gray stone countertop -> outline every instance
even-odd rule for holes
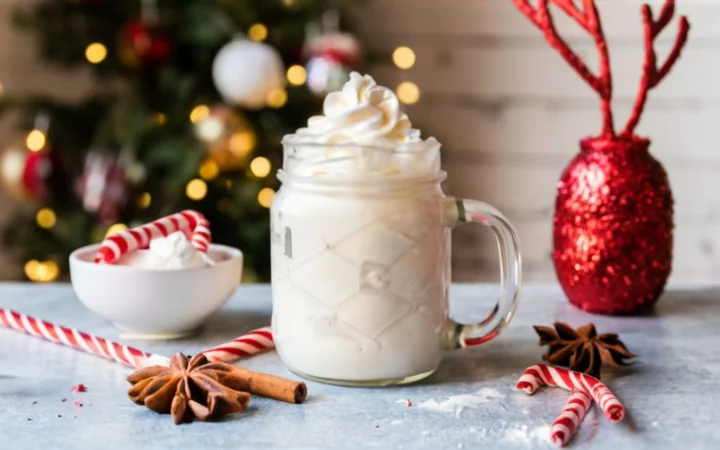
[[[126,396],[128,367],[6,329],[0,329],[0,449],[199,449],[203,448],[284,449],[431,449],[486,448],[490,449],[551,448],[546,434],[568,395],[564,390],[547,388],[530,397],[512,388],[524,368],[540,361],[541,352],[531,325],[566,321],[577,327],[593,321],[600,332],[617,332],[629,348],[640,356],[632,365],[603,375],[604,380],[622,401],[628,412],[625,422],[611,425],[594,405],[570,448],[597,449],[715,449],[720,447],[720,427],[715,423],[720,385],[720,286],[671,286],[652,315],[640,317],[606,317],[589,315],[570,306],[556,284],[527,284],[515,319],[499,338],[480,347],[448,353],[438,373],[417,385],[390,388],[345,388],[308,382],[309,399],[305,405],[292,405],[256,397],[247,411],[216,423],[199,422],[175,427],[168,416],[161,416],[131,403]],[[168,355],[178,351],[191,354],[269,323],[270,287],[262,285],[240,287],[228,304],[211,318],[201,332],[192,338],[172,341],[142,341],[123,339],[109,323],[83,308],[68,285],[0,284],[0,306],[135,346],[146,351]],[[487,309],[496,296],[496,285],[455,285],[451,292],[453,316],[468,321],[482,317],[481,297]],[[247,368],[294,378],[272,351],[244,360]],[[449,397],[474,394],[475,408],[454,409]],[[72,386],[83,382],[89,392],[78,394],[69,392]]]

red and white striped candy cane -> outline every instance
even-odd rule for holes
[[[592,402],[591,397],[584,390],[575,389],[571,393],[560,415],[551,426],[550,433],[550,441],[557,446],[564,446],[572,437],[585,416]]]
[[[142,226],[112,234],[105,238],[98,250],[95,259],[95,263],[112,264],[122,256],[135,250],[147,248],[152,240],[159,237],[167,236],[177,231],[182,231],[189,235],[192,244],[199,252],[207,253],[211,238],[209,223],[201,213],[189,209],[163,218]]]
[[[134,368],[140,368],[156,363],[162,357],[141,351],[135,348],[124,345],[69,328],[60,326],[13,311],[0,308],[0,325],[42,338],[52,342],[70,347],[115,361]]]
[[[148,353],[132,347],[98,337],[70,328],[57,325],[13,311],[0,308],[0,326],[11,328],[43,339],[115,361],[134,368],[142,368],[151,365],[169,365],[169,358],[158,354]],[[265,327],[252,331],[230,342],[203,352],[210,361],[232,362],[247,356],[251,356],[264,350],[274,348],[270,327]]]
[[[582,389],[591,396],[601,407],[607,418],[613,422],[618,422],[623,420],[625,413],[624,407],[614,394],[598,379],[586,374],[542,364],[530,366],[525,370],[516,385],[516,389],[523,390],[530,395],[534,393],[538,387],[544,385],[560,387],[567,390]]]
[[[267,326],[249,332],[246,334],[233,340],[202,352],[210,361],[217,362],[232,362],[246,356],[250,356],[268,349],[274,348],[274,343],[271,332],[271,327]]]

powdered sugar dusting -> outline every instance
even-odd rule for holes
[[[504,435],[501,440],[504,442],[515,444],[521,444],[528,445],[535,441],[549,442],[550,426],[543,426],[532,429],[528,429],[528,425],[523,425],[519,427],[511,428],[506,430]]]
[[[456,417],[460,417],[461,413],[467,408],[473,409],[477,409],[480,405],[493,402],[504,397],[499,391],[489,388],[484,388],[474,393],[452,396],[440,402],[434,399],[431,399],[421,403],[417,406],[420,408],[438,412],[455,413]]]

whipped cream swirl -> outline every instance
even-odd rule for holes
[[[392,174],[414,172],[439,173],[439,144],[434,138],[422,139],[419,130],[413,129],[409,118],[402,110],[399,100],[393,91],[377,84],[371,76],[352,72],[349,80],[340,91],[329,93],[324,100],[323,114],[309,118],[307,127],[299,129],[296,133],[285,136],[282,142],[286,145],[284,171],[312,175],[335,174]]]

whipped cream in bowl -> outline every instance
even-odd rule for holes
[[[176,270],[211,266],[215,263],[208,255],[197,251],[185,234],[179,231],[164,237],[157,238],[151,241],[148,249],[137,250],[127,254],[120,258],[115,264],[117,265],[162,270]]]
[[[310,177],[339,178],[355,177],[365,180],[369,177],[380,178],[405,178],[423,176],[437,176],[440,172],[440,145],[434,137],[423,139],[419,130],[414,129],[407,115],[402,111],[400,103],[393,91],[377,84],[371,76],[353,72],[342,90],[328,94],[323,105],[323,114],[310,118],[306,127],[284,137],[283,142],[285,149],[282,174]]]
[[[193,333],[214,313],[223,306],[235,291],[240,282],[243,264],[243,254],[239,249],[211,243],[207,254],[197,251],[183,232],[177,232],[151,241],[149,248],[131,252],[123,256],[114,264],[98,264],[93,261],[100,245],[92,245],[80,248],[70,255],[70,275],[73,288],[80,301],[89,309],[112,322],[126,337],[152,339],[168,339],[181,337]]]

